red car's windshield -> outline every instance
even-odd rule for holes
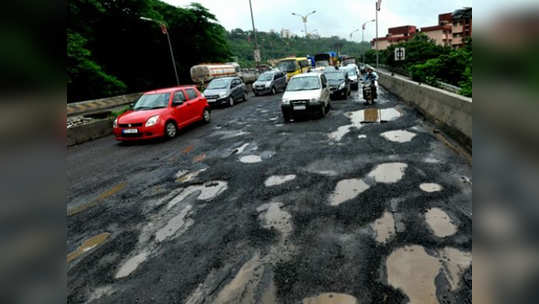
[[[140,97],[140,98],[136,103],[133,108],[133,110],[144,110],[151,109],[164,108],[168,106],[169,99],[170,97],[170,93],[165,93],[161,94],[146,94]]]

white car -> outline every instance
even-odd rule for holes
[[[293,76],[289,81],[282,99],[281,108],[285,122],[287,122],[297,114],[315,114],[320,117],[324,117],[329,109],[330,92],[326,77],[320,73],[307,73]]]

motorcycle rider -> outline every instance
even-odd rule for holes
[[[363,79],[364,82],[370,81],[374,81],[375,87],[374,97],[376,100],[378,93],[378,76],[376,72],[375,73],[373,69],[371,66],[367,66],[366,73]]]

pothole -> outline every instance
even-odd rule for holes
[[[438,208],[433,208],[428,210],[425,214],[425,219],[427,223],[435,235],[439,237],[444,237],[454,235],[457,231],[456,226],[452,224],[450,219],[447,213],[445,213],[442,209]]]
[[[319,295],[303,299],[303,304],[357,304],[359,303],[357,299],[351,295],[339,293],[321,293]]]
[[[191,181],[195,179],[200,174],[206,171],[208,169],[206,168],[198,170],[197,171],[189,172],[185,170],[181,170],[177,172],[176,177],[176,182],[179,183],[186,183]]]
[[[84,241],[76,250],[72,252],[67,255],[67,263],[69,263],[83,254],[89,251],[94,249],[105,242],[109,237],[111,233],[102,233]]]
[[[442,190],[443,189],[441,185],[434,183],[423,183],[419,186],[422,191],[427,192],[437,192]]]
[[[376,241],[379,243],[386,243],[389,239],[395,235],[395,222],[392,213],[386,211],[381,218],[377,219],[371,226],[375,232],[376,236]]]
[[[367,138],[367,135],[363,134],[359,135],[358,134],[358,139],[363,139]]]
[[[123,278],[128,276],[138,268],[140,264],[142,264],[149,256],[149,252],[145,251],[142,251],[142,252],[130,258],[125,262],[123,264],[118,271],[115,276],[116,279]]]
[[[257,211],[260,212],[259,218],[262,222],[262,226],[267,229],[274,228],[280,232],[283,238],[285,238],[292,232],[291,215],[287,212],[280,208],[284,205],[281,203],[275,202],[273,203],[263,204],[257,208]]]
[[[215,299],[212,303],[220,304],[237,303],[255,303],[256,289],[261,280],[264,269],[259,255],[257,252],[248,262],[243,265],[232,280],[222,288]]]
[[[405,169],[407,168],[407,164],[403,163],[385,163],[379,165],[372,171],[367,176],[374,178],[375,181],[379,183],[395,183],[401,180],[404,175]]]
[[[265,180],[265,186],[268,187],[280,185],[293,180],[296,178],[296,175],[280,175],[278,176],[271,176]]]
[[[249,145],[249,143],[245,143],[245,144],[235,149],[234,152],[235,154],[239,154],[243,153],[243,152]]]
[[[167,210],[170,209],[187,198],[189,196],[196,194],[196,199],[208,201],[212,200],[219,195],[228,189],[228,183],[224,181],[212,181],[206,183],[202,185],[196,185],[190,186],[184,189],[180,194],[175,197],[169,202],[167,206]]]
[[[331,206],[337,206],[342,203],[349,200],[356,198],[359,194],[367,190],[370,186],[366,184],[363,180],[359,179],[345,179],[347,180],[342,180],[338,182],[334,191],[330,196],[329,200]]]
[[[256,155],[249,155],[241,157],[239,159],[240,162],[245,163],[251,164],[252,163],[257,163],[262,161],[262,159],[260,156]]]
[[[438,303],[436,295],[436,288],[434,280],[440,270],[441,266],[437,258],[431,256],[426,253],[423,247],[415,245],[400,248],[392,252],[386,260],[387,278],[389,284],[397,289],[401,289],[409,298],[411,303]]]
[[[435,281],[440,271],[444,274],[448,281],[452,292],[458,288],[462,274],[471,265],[472,259],[471,253],[461,251],[455,248],[448,247],[431,253],[437,256],[441,256],[441,258],[429,255],[422,246],[415,245],[395,249],[386,260],[387,278],[390,285],[396,288],[400,288],[409,298],[411,303],[439,303],[436,295],[437,293]]]
[[[360,129],[362,125],[366,123],[385,122],[393,120],[401,116],[400,112],[392,108],[386,109],[369,108],[367,109],[351,112],[344,113],[350,119],[351,123],[347,125],[341,126],[335,131],[329,134],[328,135],[329,139],[335,141],[341,141],[344,136],[350,132],[352,128]]]
[[[417,134],[404,130],[397,130],[393,131],[389,131],[380,134],[389,141],[401,143],[410,142],[416,135]]]
[[[167,239],[173,237],[171,236],[177,237],[183,233],[191,226],[194,224],[194,220],[186,218],[190,215],[192,209],[192,205],[188,205],[182,209],[180,213],[170,219],[165,226],[158,230],[155,235],[156,242],[161,242]]]

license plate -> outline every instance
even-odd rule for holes
[[[126,129],[122,131],[124,132],[122,133],[127,134],[134,134],[138,133],[138,129]]]
[[[304,105],[297,105],[292,107],[294,108],[292,109],[297,110],[306,110],[306,106]]]
[[[208,101],[207,99],[208,103],[212,103],[216,102],[216,99],[208,99]]]

